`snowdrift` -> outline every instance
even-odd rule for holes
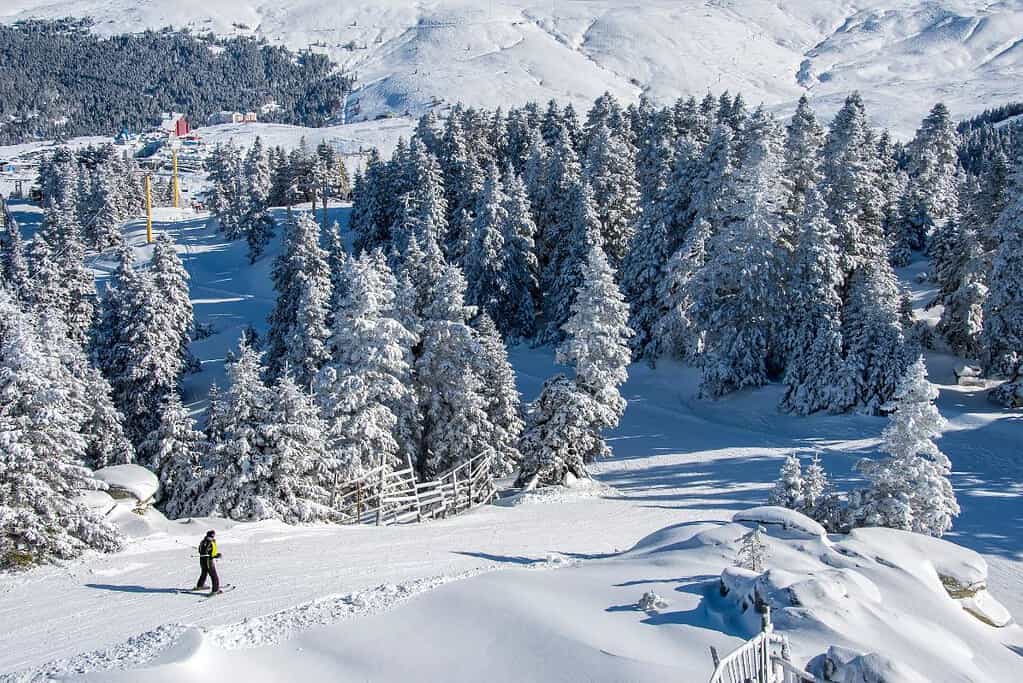
[[[927,680],[1012,681],[1019,668],[1019,656],[1005,645],[1021,637],[1017,624],[998,628],[977,616],[950,587],[948,579],[969,587],[995,612],[999,604],[983,587],[988,567],[978,554],[945,541],[887,529],[862,529],[843,537],[805,532],[815,524],[800,514],[772,507],[736,515],[751,520],[743,523],[688,523],[662,529],[618,556],[574,563],[533,565],[443,583],[383,613],[307,629],[279,642],[267,637],[281,617],[201,631],[186,629],[143,670],[86,675],[84,681],[213,681],[226,669],[249,681],[300,680],[411,680],[488,681],[556,680],[703,681],[710,675],[709,645],[726,654],[758,631],[761,617],[753,605],[759,599],[770,605],[777,630],[790,638],[794,661],[834,676],[834,680],[910,683]],[[753,525],[765,523],[766,572],[758,573],[733,566],[740,541]],[[664,601],[643,600],[646,592],[655,591]],[[226,633],[249,633],[247,638],[225,638]]]

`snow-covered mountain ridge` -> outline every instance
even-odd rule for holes
[[[422,112],[437,103],[458,101],[491,107],[556,97],[586,108],[605,89],[631,101],[644,92],[663,103],[682,95],[729,90],[784,111],[805,91],[823,114],[835,109],[850,90],[861,89],[875,123],[888,126],[901,136],[910,135],[930,105],[943,99],[957,116],[965,117],[1016,97],[1023,64],[1023,1],[935,0],[928,2],[900,0],[742,0],[623,3],[594,0],[573,2],[516,0],[410,2],[399,0],[352,4],[312,0],[284,0],[272,3],[243,0],[158,2],[154,0],[7,0],[0,9],[0,21],[11,22],[31,17],[92,16],[97,32],[106,35],[171,25],[224,34],[253,33],[290,46],[325,51],[360,77],[352,102],[358,101],[359,119],[391,113]]]

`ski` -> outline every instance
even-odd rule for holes
[[[236,586],[231,584],[227,584],[221,587],[219,593],[208,593],[203,597],[206,599],[212,598],[234,590]]]

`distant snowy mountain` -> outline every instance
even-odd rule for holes
[[[594,0],[380,1],[369,3],[339,3],[326,0],[283,0],[271,4],[254,0],[6,0],[0,7],[0,21],[11,22],[30,17],[92,16],[101,35],[174,25],[223,34],[253,33],[292,47],[326,51],[358,75],[358,118],[423,111],[436,104],[458,101],[491,107],[556,97],[586,108],[605,89],[631,101],[643,91],[662,103],[682,95],[729,90],[784,111],[805,91],[824,114],[833,111],[850,90],[861,89],[875,123],[890,126],[899,136],[910,136],[927,109],[937,100],[945,101],[957,117],[966,117],[1015,97],[1023,67],[1023,1],[943,0],[920,2],[901,0],[657,0],[631,4]]]

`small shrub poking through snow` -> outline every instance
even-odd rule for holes
[[[653,591],[646,591],[637,604],[640,609],[647,612],[655,612],[668,606],[668,602]]]
[[[762,572],[764,569],[764,564],[767,558],[767,547],[760,535],[764,527],[758,526],[742,538],[736,561],[736,566],[756,572]]]

